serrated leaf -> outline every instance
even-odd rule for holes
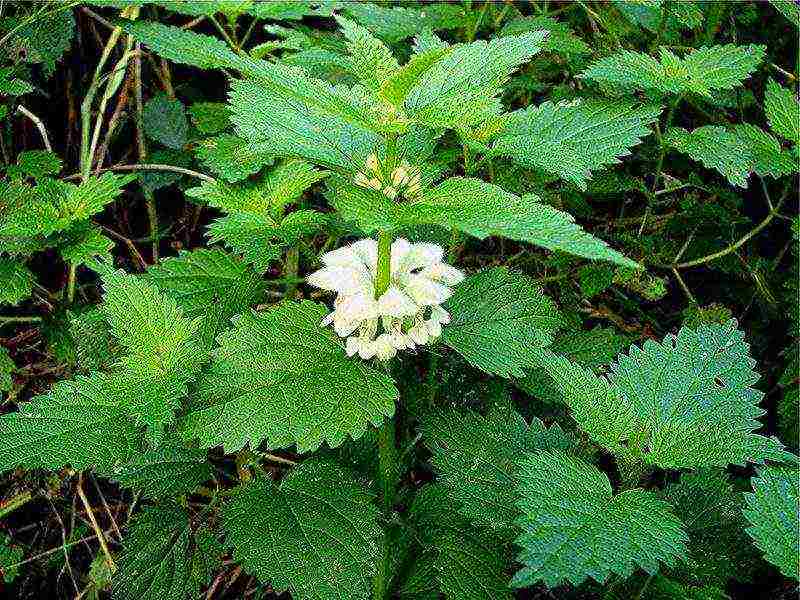
[[[447,491],[449,497],[459,505],[459,510],[470,522],[496,529],[507,529],[513,526],[518,511],[514,503],[516,499],[517,463],[524,453],[548,449],[570,450],[575,444],[574,438],[555,425],[548,428],[538,419],[534,418],[529,425],[515,410],[493,406],[485,417],[470,411],[435,411],[423,417],[421,427],[425,443],[432,453],[431,461],[439,481]]]
[[[7,304],[15,305],[30,297],[32,293],[35,276],[23,262],[13,259],[0,257],[0,305]]]
[[[753,158],[749,147],[747,143],[734,134],[719,126],[704,126],[691,131],[680,128],[672,128],[665,133],[664,142],[723,175],[731,184],[741,187],[747,187],[747,181],[753,162]]]
[[[535,31],[547,31],[548,35],[543,44],[543,51],[561,54],[568,57],[590,54],[590,48],[584,41],[575,35],[567,25],[550,17],[542,15],[534,17],[521,17],[508,22],[504,25],[499,34],[503,36],[514,35]]]
[[[612,327],[606,328],[596,327],[592,330],[582,331],[566,330],[557,334],[549,350],[589,369],[596,370],[599,366],[610,364],[613,360],[630,342],[628,336],[622,335]],[[525,377],[516,379],[514,383],[517,387],[540,400],[552,403],[565,402],[565,399],[559,387],[544,369],[534,368],[526,370]]]
[[[60,235],[56,245],[64,261],[76,265],[84,265],[92,262],[94,258],[110,259],[114,242],[103,234],[98,227],[87,221],[80,221],[75,223],[67,230]]]
[[[796,96],[791,89],[782,87],[771,79],[767,84],[764,102],[764,107],[770,127],[776,133],[796,144],[800,144],[800,105]]]
[[[239,489],[221,512],[227,541],[234,549],[234,557],[244,568],[277,591],[289,590],[296,600],[331,598],[345,600],[360,600],[367,597],[379,551],[378,544],[381,534],[378,522],[378,511],[365,487],[351,475],[336,465],[320,461],[306,461],[294,469],[277,485],[262,477]]]
[[[184,105],[179,100],[160,94],[147,101],[143,107],[142,119],[145,133],[152,139],[169,148],[179,150],[185,145],[188,139],[188,122]]]
[[[404,103],[405,110],[412,119],[429,127],[447,127],[452,128],[479,124],[487,118],[500,113],[502,109],[498,96],[503,85],[514,71],[541,50],[541,46],[546,36],[546,32],[534,32],[516,36],[511,36],[456,46],[440,60],[425,71],[418,82],[406,95]]]
[[[28,82],[19,78],[15,72],[17,70],[12,66],[0,68],[0,93],[7,96],[20,96],[34,91],[34,87]]]
[[[70,314],[69,319],[70,334],[75,344],[76,365],[83,371],[106,370],[118,361],[120,349],[118,343],[111,334],[110,326],[99,308],[93,308],[77,314]]]
[[[786,460],[787,454],[777,440],[752,433],[761,425],[756,419],[765,412],[757,406],[762,394],[751,387],[758,379],[743,333],[736,328],[736,321],[724,325],[707,325],[694,329],[684,327],[675,335],[667,335],[663,342],[647,341],[641,349],[633,345],[627,355],[621,354],[611,366],[608,378],[594,376],[592,372],[546,350],[539,352],[543,359],[541,365],[553,378],[580,427],[601,444],[618,453],[633,452],[646,462],[668,468],[696,467],[761,462],[765,459]]]
[[[770,176],[776,178],[796,172],[800,169],[800,161],[791,151],[782,149],[778,140],[768,133],[753,125],[744,123],[732,126],[731,131],[740,141],[747,145],[752,161],[750,166],[751,170],[760,176]]]
[[[425,191],[419,200],[398,203],[375,191],[348,184],[341,179],[329,179],[330,201],[344,218],[355,222],[367,234],[380,230],[394,230],[420,225],[438,225],[449,228],[454,228],[481,239],[491,236],[500,236],[541,246],[550,250],[561,251],[593,259],[605,260],[636,268],[638,264],[612,249],[603,241],[589,234],[576,224],[572,216],[543,203],[534,195],[518,196],[492,184],[473,178],[451,177],[432,189]]]
[[[471,525],[458,511],[459,505],[449,497],[445,488],[436,484],[428,484],[418,491],[409,512],[408,520],[415,534],[415,540],[422,548],[416,555],[416,579],[420,579],[420,570],[430,568],[434,571],[426,576],[426,583],[431,584],[443,594],[445,600],[512,600],[513,594],[508,584],[509,578],[506,572],[510,561],[507,541],[494,533]],[[406,581],[400,594],[405,597],[416,582]]]
[[[29,150],[20,153],[17,158],[17,168],[21,170],[25,175],[35,178],[39,178],[50,175],[55,176],[60,172],[63,164],[61,159],[53,152],[40,150]]]
[[[127,401],[146,390],[143,386],[137,387],[112,375],[97,372],[88,377],[79,376],[72,380],[59,381],[47,394],[34,397],[31,401],[19,404],[19,411],[0,416],[0,430],[4,431],[0,439],[0,472],[19,466],[29,469],[40,468],[55,470],[69,464],[76,469],[95,468],[109,471],[114,465],[126,460],[138,450],[139,433],[127,416],[124,406]]]
[[[156,499],[178,496],[191,493],[198,485],[212,478],[212,468],[207,459],[206,451],[189,448],[177,442],[170,442],[158,448],[136,455],[129,461],[121,465],[108,475],[112,479],[125,488],[132,488],[146,497]]]
[[[518,521],[523,533],[516,539],[521,551],[517,558],[524,566],[515,576],[512,583],[515,587],[524,587],[541,581],[551,587],[567,582],[577,585],[590,577],[603,584],[613,573],[626,578],[638,567],[652,575],[658,571],[660,563],[671,565],[686,554],[686,535],[679,520],[670,512],[669,505],[657,498],[655,494],[640,489],[628,490],[614,496],[607,476],[590,464],[557,449],[528,455],[521,461],[517,490],[520,497],[518,505],[523,515]]]
[[[198,597],[201,587],[209,584],[213,572],[220,565],[221,547],[206,525],[193,526],[186,509],[175,504],[165,503],[145,508],[143,512],[132,520],[119,561],[119,569],[111,579],[114,600],[189,600]]]
[[[785,466],[768,466],[759,470],[758,475],[752,479],[753,493],[745,494],[746,503],[745,516],[751,525],[747,530],[758,548],[763,551],[767,560],[778,567],[785,576],[800,581],[800,562],[797,549],[800,545],[800,536],[797,525],[800,515],[800,474],[796,468]]]
[[[199,438],[203,448],[222,444],[230,452],[250,443],[255,446],[266,439],[272,448],[296,444],[300,451],[315,450],[325,441],[331,448],[340,445],[349,436],[355,439],[363,435],[369,424],[379,425],[384,418],[393,414],[398,393],[391,379],[385,374],[359,360],[347,358],[340,342],[330,330],[321,328],[320,323],[327,311],[322,305],[307,301],[285,302],[263,313],[247,312],[234,321],[234,329],[219,336],[220,347],[209,370],[200,378],[195,401],[186,418],[184,426],[186,438]]]
[[[265,63],[250,78],[232,81],[229,95],[232,117],[238,135],[247,140],[255,150],[269,150],[277,155],[304,158],[316,164],[348,170],[362,169],[368,156],[382,144],[375,131],[376,123],[374,116],[365,109],[353,91],[343,86],[334,87],[327,83],[310,77],[301,69],[284,65]]]
[[[242,68],[245,63],[244,59],[240,57],[221,40],[177,27],[154,22],[138,21],[124,24],[124,30],[152,51],[167,59],[176,63],[189,65],[204,69],[235,68]]]
[[[669,484],[663,492],[662,497],[671,504],[675,513],[683,522],[689,537],[688,545],[690,559],[688,565],[693,576],[701,581],[724,588],[729,578],[745,581],[753,570],[753,550],[744,531],[743,500],[742,494],[734,492],[725,472],[719,469],[704,469],[696,472],[683,474],[678,482]],[[736,572],[731,572],[731,565],[737,565]]]
[[[433,30],[458,28],[465,25],[464,11],[461,7],[451,4],[435,4],[425,5],[423,11],[405,7],[395,7],[389,8],[369,2],[346,2],[342,8],[345,14],[365,27],[378,37],[388,43],[398,42],[414,35],[428,28]]]
[[[186,384],[195,377],[206,357],[204,350],[198,343],[196,336],[199,323],[186,318],[174,299],[146,280],[102,266],[100,272],[105,292],[104,301],[100,308],[117,340],[126,351],[119,363],[122,369],[131,373],[133,377],[148,381],[151,387],[148,394],[133,400],[127,408],[139,424],[147,425],[150,441],[156,444],[163,438],[164,432],[175,422],[175,413],[187,391]]]
[[[630,149],[650,133],[649,126],[659,117],[661,107],[649,105],[638,106],[621,100],[578,100],[560,103],[546,102],[510,113],[504,130],[492,145],[492,152],[497,155],[506,156],[526,167],[542,170],[572,182],[584,190],[592,172],[606,166],[619,163],[619,157],[629,155]]]
[[[661,93],[682,94],[692,92],[707,96],[713,91],[731,89],[740,85],[758,66],[764,57],[765,47],[757,45],[739,46],[728,44],[701,48],[680,58],[664,47],[660,48],[660,61],[646,54],[625,50],[596,61],[583,72],[581,77],[593,81],[622,88],[627,91],[641,90],[653,90]]]
[[[199,161],[207,168],[227,182],[237,182],[243,180],[259,171],[265,166],[272,164],[274,158],[269,152],[254,152],[241,137],[224,133],[215,137],[204,140],[198,143],[195,150]],[[203,184],[210,184],[204,180]]]
[[[264,272],[268,270],[272,261],[279,260],[288,245],[296,244],[303,237],[316,233],[328,222],[327,215],[311,210],[298,210],[290,213],[277,223],[267,216],[247,213],[231,213],[212,222],[207,229],[210,243],[222,242],[236,252],[242,254],[244,260],[252,264],[258,272]]]
[[[365,28],[350,20],[337,15],[336,19],[347,41],[347,49],[350,55],[352,63],[352,69],[358,80],[367,88],[376,93],[385,81],[400,68],[391,51],[382,41],[375,37]]]
[[[426,71],[451,51],[451,47],[435,47],[413,55],[406,64],[386,76],[380,86],[380,96],[395,106],[400,108],[411,89],[415,87]]]
[[[533,364],[529,356],[530,347],[547,347],[552,341],[554,331],[560,327],[562,322],[554,303],[525,275],[513,273],[499,266],[471,276],[457,286],[454,294],[444,306],[451,316],[451,322],[443,328],[442,341],[460,354],[471,364],[487,372],[505,377],[522,376],[525,369]]]
[[[263,300],[265,284],[255,271],[231,255],[219,249],[198,249],[193,251],[180,253],[178,257],[169,258],[150,268],[145,275],[146,280],[156,285],[165,295],[174,299],[186,318],[192,320],[200,319],[198,336],[207,345],[211,345],[217,334],[229,326],[231,318]]]

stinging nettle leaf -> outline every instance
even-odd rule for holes
[[[421,427],[425,443],[432,453],[431,461],[439,481],[447,491],[449,497],[459,505],[458,509],[470,522],[498,530],[511,530],[519,513],[515,505],[518,462],[526,453],[550,449],[570,450],[576,445],[572,435],[564,432],[556,425],[548,428],[536,417],[529,424],[515,411],[501,407],[492,407],[486,417],[470,411],[435,411],[423,417]]]
[[[778,567],[785,576],[800,581],[800,565],[797,550],[800,545],[800,536],[797,525],[800,518],[800,473],[796,467],[780,466],[767,466],[759,470],[758,475],[752,479],[753,492],[745,495],[747,505],[745,516],[751,525],[747,530],[758,548],[762,550],[767,560]]]
[[[593,259],[605,260],[637,269],[639,264],[612,249],[602,240],[591,235],[575,223],[572,216],[543,203],[535,195],[517,196],[495,185],[473,178],[451,177],[432,189],[424,191],[422,199],[398,203],[378,192],[351,185],[341,179],[330,178],[329,183],[329,196],[334,207],[347,219],[355,222],[367,234],[380,230],[393,230],[422,225],[438,225],[449,228],[454,228],[481,239],[491,236],[498,236],[531,243],[552,250],[561,251]]]
[[[511,36],[456,46],[447,54],[423,73],[419,81],[406,95],[404,105],[406,111],[411,118],[420,123],[432,127],[447,127],[452,128],[479,124],[487,118],[500,113],[503,109],[497,96],[510,74],[540,51],[547,32],[530,32],[519,36]]]
[[[549,101],[510,113],[505,128],[492,145],[493,154],[508,157],[526,167],[542,170],[572,182],[584,191],[591,172],[606,166],[619,163],[619,157],[629,155],[630,148],[641,142],[641,138],[651,133],[649,127],[659,117],[661,107],[649,105],[638,106],[621,100],[577,100],[555,103]]]
[[[123,487],[134,489],[142,493],[145,497],[158,499],[191,493],[198,485],[212,478],[212,468],[207,459],[206,451],[189,448],[177,442],[169,442],[160,447],[137,455],[114,470],[109,476]]]
[[[199,439],[203,448],[221,445],[228,451],[236,451],[248,443],[255,446],[266,440],[272,448],[296,445],[299,451],[315,450],[324,442],[333,447],[340,446],[348,436],[356,439],[363,435],[369,424],[378,425],[393,414],[398,392],[389,376],[359,360],[348,358],[339,340],[332,331],[319,326],[327,311],[322,305],[309,301],[285,302],[262,313],[246,312],[234,320],[234,329],[219,335],[220,347],[211,366],[200,378],[195,399],[185,419],[184,437]]]
[[[606,475],[593,466],[560,450],[552,450],[529,455],[520,462],[518,490],[518,506],[523,513],[517,522],[523,531],[516,541],[521,550],[517,558],[524,566],[515,576],[511,585],[525,587],[541,581],[551,587],[567,582],[577,586],[589,577],[603,584],[613,573],[626,578],[639,567],[651,575],[658,571],[660,563],[671,565],[686,554],[686,534],[667,504],[652,493],[639,489],[627,490],[613,496],[611,485]]]
[[[132,520],[119,561],[119,569],[111,579],[114,600],[189,600],[197,597],[202,587],[208,585],[213,573],[221,563],[222,547],[206,525],[194,526],[186,509],[173,503],[163,503],[147,508]]]
[[[800,144],[800,104],[797,97],[790,89],[782,87],[773,80],[769,80],[765,95],[764,106],[770,128],[776,133],[796,144]]]
[[[234,547],[234,557],[248,571],[280,592],[288,589],[296,600],[315,600],[325,598],[336,598],[342,600],[361,600],[368,596],[378,556],[381,531],[378,522],[378,511],[364,485],[339,466],[313,459],[297,466],[277,485],[262,477],[240,488],[221,512],[228,544]]]
[[[548,346],[552,341],[554,331],[563,324],[555,304],[525,275],[513,273],[502,267],[496,267],[471,276],[457,286],[454,294],[444,305],[451,316],[451,322],[443,328],[442,341],[460,354],[471,364],[487,372],[505,377],[522,376],[526,368],[534,364],[529,355],[531,348]]]

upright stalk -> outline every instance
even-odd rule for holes
[[[396,444],[396,428],[394,418],[385,422],[380,429],[378,435],[378,459],[377,480],[381,496],[381,505],[384,521],[388,525],[390,519],[396,491],[398,468],[398,452]],[[377,299],[386,292],[390,284],[391,246],[393,241],[390,232],[380,231],[378,238],[378,251],[375,290],[375,298]],[[373,600],[385,600],[389,591],[390,571],[389,541],[387,535],[384,539],[384,545],[373,587]]]

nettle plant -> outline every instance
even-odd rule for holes
[[[306,49],[309,33],[268,24],[277,40],[248,49],[220,25],[225,40],[151,20],[125,2],[85,102],[81,172],[74,178],[58,178],[62,165],[50,152],[23,152],[2,185],[0,231],[2,301],[17,304],[39,286],[25,260],[54,247],[69,267],[64,300],[75,301],[78,273],[97,273],[103,301],[68,313],[80,372],[0,417],[0,468],[90,471],[134,492],[138,504],[117,554],[91,517],[115,598],[195,598],[212,580],[226,554],[267,589],[299,599],[512,598],[517,588],[606,585],[607,597],[720,598],[739,551],[752,543],[787,577],[798,579],[798,459],[775,438],[761,435],[757,365],[735,320],[693,325],[623,350],[626,340],[597,329],[583,332],[530,277],[508,265],[459,264],[459,248],[471,238],[519,242],[610,268],[616,280],[651,290],[664,283],[643,268],[646,256],[628,257],[578,225],[571,215],[532,193],[515,194],[483,176],[495,163],[517,175],[527,171],[585,190],[593,173],[616,163],[654,130],[659,146],[656,184],[670,146],[741,184],[753,173],[777,178],[796,171],[798,105],[790,90],[769,83],[766,108],[773,134],[749,124],[688,130],[670,126],[679,98],[735,90],[760,65],[762,46],[711,45],[680,56],[663,47],[658,57],[623,50],[591,63],[580,76],[595,92],[508,111],[500,99],[511,74],[570,37],[549,18],[517,24],[486,40],[449,44],[431,30],[454,6],[430,6],[430,13],[360,4],[275,2],[222,10],[230,24],[245,10],[265,19],[328,18],[341,35],[346,53]],[[226,75],[228,103],[195,103],[190,112],[196,157],[206,174],[178,166],[157,175],[195,178],[185,196],[219,215],[208,226],[210,247],[181,252],[134,275],[114,268],[108,259],[113,240],[90,219],[122,194],[135,176],[104,171],[94,162],[103,115],[91,128],[92,102],[107,103],[122,84],[127,64],[145,51],[175,63]],[[170,94],[153,96],[138,115],[150,140],[162,144],[160,159],[189,143],[189,120]],[[513,402],[508,384],[548,394],[570,417],[551,426]],[[402,60],[380,37],[388,17],[418,15],[413,46]],[[744,501],[724,471],[729,465],[758,465]],[[453,365],[478,376],[470,393],[452,379]],[[338,67],[355,81],[335,84],[321,75]],[[149,206],[160,181],[138,177]],[[480,394],[481,406],[466,409],[458,394]],[[7,70],[3,90],[27,93]],[[643,489],[642,480],[662,472],[663,487]],[[285,266],[280,280],[262,277],[277,262]],[[219,9],[182,7],[213,20]],[[108,62],[117,42],[125,47],[115,66]],[[668,267],[680,280],[680,253]],[[276,51],[304,49],[279,61]],[[422,463],[430,464],[433,476],[420,477]],[[327,232],[324,248],[313,242]]]

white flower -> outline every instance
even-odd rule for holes
[[[442,327],[451,321],[449,315],[440,305],[453,294],[451,286],[460,283],[464,277],[461,271],[442,262],[444,252],[440,246],[428,243],[411,243],[399,237],[391,246],[390,274],[389,288],[375,300],[375,284],[377,272],[377,241],[365,239],[322,255],[323,268],[308,276],[307,281],[314,286],[337,293],[333,311],[321,321],[323,326],[332,325],[337,335],[346,339],[346,351],[349,356],[357,354],[365,360],[374,357],[384,361],[394,357],[398,351],[424,345],[441,335]]]

